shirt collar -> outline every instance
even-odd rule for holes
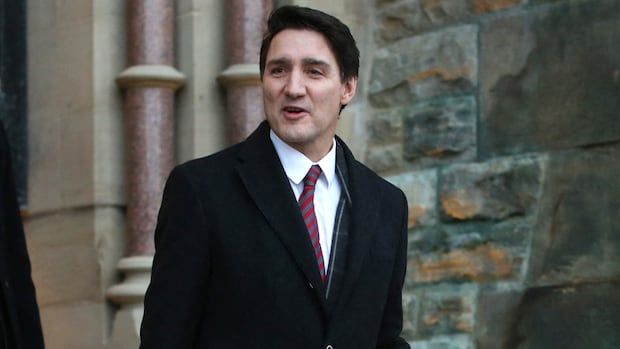
[[[312,165],[318,164],[321,169],[328,186],[331,184],[335,176],[336,158],[336,149],[335,138],[328,153],[321,159],[315,163],[308,159],[305,155],[287,144],[277,136],[273,130],[270,130],[270,138],[273,144],[277,154],[284,168],[286,175],[293,183],[300,184]]]

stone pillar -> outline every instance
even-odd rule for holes
[[[262,103],[262,92],[260,87],[259,58],[260,45],[265,28],[266,19],[272,9],[272,0],[228,0],[226,4],[226,51],[229,66],[219,75],[219,81],[227,90],[227,101],[230,135],[231,142],[236,143],[245,139],[264,118]]]
[[[165,181],[173,165],[173,138],[174,130],[173,113],[174,93],[185,81],[184,76],[173,67],[174,48],[173,44],[174,16],[174,0],[129,0],[127,4],[128,16],[127,49],[129,67],[118,76],[117,84],[125,90],[125,124],[127,199],[127,257],[119,261],[118,270],[126,275],[123,282],[110,288],[107,293],[109,300],[121,306],[115,320],[112,338],[108,344],[108,348],[135,348],[139,342],[138,332],[143,312],[143,298],[150,279],[149,275],[154,251],[153,234]]]

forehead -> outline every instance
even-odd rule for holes
[[[336,59],[328,42],[322,34],[313,30],[299,29],[285,29],[275,35],[270,44],[267,54],[267,64],[270,60],[283,58],[290,59],[297,59],[312,58],[324,60],[328,63],[336,64]]]

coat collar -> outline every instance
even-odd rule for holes
[[[269,138],[269,125],[264,121],[247,139],[239,153],[239,161],[237,171],[250,196],[282,242],[290,252],[292,258],[310,283],[325,309],[325,288],[321,280],[311,246],[311,242],[283,167]],[[336,141],[342,146],[349,182],[346,186],[351,204],[351,215],[350,238],[348,246],[348,256],[340,301],[346,301],[358,278],[365,258],[368,254],[372,235],[377,230],[378,214],[375,203],[380,201],[380,191],[371,172],[355,160],[351,152],[340,138]]]

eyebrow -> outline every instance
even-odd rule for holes
[[[291,61],[289,59],[285,58],[275,58],[277,59],[273,59],[267,62],[266,66],[279,65],[290,65],[291,63]]]
[[[325,69],[329,70],[331,66],[328,62],[319,59],[313,58],[304,58],[302,61],[302,65],[307,66],[320,66]],[[287,58],[276,58],[267,62],[265,66],[269,66],[292,65],[291,60]]]

